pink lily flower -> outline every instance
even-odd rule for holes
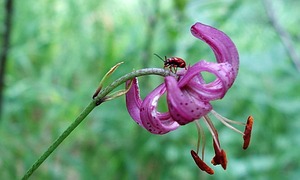
[[[207,43],[212,49],[215,55],[217,62],[209,62],[202,60],[184,70],[177,72],[178,79],[172,76],[168,76],[164,78],[164,82],[147,95],[143,101],[140,96],[137,78],[134,78],[131,86],[126,95],[126,103],[128,111],[132,118],[142,127],[154,134],[164,134],[174,130],[181,126],[202,118],[202,116],[213,137],[213,144],[216,154],[211,163],[215,165],[220,164],[225,170],[227,162],[225,151],[221,149],[217,131],[208,116],[210,112],[218,118],[223,124],[236,131],[242,134],[244,138],[244,150],[248,147],[250,139],[253,120],[251,116],[251,122],[248,122],[244,133],[235,128],[231,124],[244,124],[230,120],[216,113],[212,108],[211,101],[223,98],[227,91],[232,85],[237,75],[239,66],[239,58],[237,50],[234,44],[226,34],[212,27],[199,23],[195,23],[191,28],[191,33],[197,38]],[[158,100],[165,92],[167,95],[168,112],[158,112],[157,107]],[[208,167],[197,155],[193,150],[192,156],[200,169],[213,174],[213,170]],[[208,72],[213,74],[216,78],[213,82],[206,83],[200,72]],[[129,86],[130,82],[127,82],[127,87]]]

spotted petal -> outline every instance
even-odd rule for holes
[[[224,63],[217,63],[202,61],[200,61],[193,66],[188,69],[184,77],[180,80],[178,84],[181,88],[185,86],[189,87],[191,91],[192,91],[198,94],[199,98],[206,101],[209,101],[222,98],[231,86],[234,80],[234,75],[232,72],[232,65],[226,62]],[[209,72],[215,75],[216,79],[212,82],[206,84],[202,77],[199,73],[204,72]]]
[[[237,75],[239,60],[238,54],[235,46],[228,36],[222,32],[212,27],[200,23],[196,23],[191,27],[191,31],[194,36],[205,42],[211,47],[215,54],[217,62],[200,61],[186,70],[176,73],[181,78],[177,79],[171,76],[165,77],[165,82],[155,89],[142,101],[139,94],[139,90],[136,78],[133,81],[132,86],[126,96],[126,102],[128,110],[133,119],[141,126],[150,132],[156,134],[163,134],[178,128],[179,125],[183,125],[200,118],[208,113],[212,108],[210,102],[212,100],[223,98],[227,91],[232,85]],[[166,91],[167,93],[168,112],[162,113],[157,111],[157,103],[159,99]],[[208,72],[213,74],[217,78],[212,82],[206,83],[201,74],[201,72]]]
[[[211,47],[214,52],[216,59],[218,63],[224,63],[226,62],[232,65],[232,72],[234,77],[232,83],[229,84],[232,84],[238,72],[239,62],[239,57],[238,52],[233,42],[232,41],[226,34],[219,30],[207,25],[197,22],[191,27],[191,31],[194,36],[205,42]]]
[[[177,129],[180,125],[172,119],[169,113],[162,113],[157,111],[157,104],[160,97],[164,94],[166,89],[164,83],[159,86],[146,96],[143,102],[140,97],[138,83],[136,78],[134,78],[132,85],[130,89],[126,95],[126,105],[129,113],[134,120],[141,126],[150,132],[154,134],[164,134],[170,131]],[[130,82],[127,82],[128,86]]]
[[[197,100],[197,95],[196,97],[189,93],[189,91],[185,89],[181,90],[178,85],[177,81],[174,77],[170,76],[169,76],[165,78],[165,82],[167,91],[167,100],[170,114],[173,119],[181,125],[183,125],[195,120],[196,119],[198,119],[204,115],[206,115],[212,108],[212,106],[206,101],[202,101],[198,99]]]
[[[141,121],[140,114],[140,110],[142,102],[140,95],[138,84],[138,82],[137,78],[134,78],[131,86],[129,90],[126,94],[126,106],[129,113],[133,120],[138,124],[142,126],[143,126]],[[130,82],[131,81],[127,81],[126,84],[126,88],[129,86]]]

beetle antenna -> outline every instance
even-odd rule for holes
[[[166,61],[162,58],[162,57],[155,53],[153,54],[156,56],[164,62]]]

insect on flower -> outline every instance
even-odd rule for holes
[[[174,57],[162,59],[159,55],[154,54],[164,62],[164,68],[168,67],[172,71],[177,71],[177,68],[185,68],[186,71],[182,70],[177,73],[178,78],[171,76],[164,77],[164,82],[157,87],[152,91],[143,99],[141,98],[137,78],[132,81],[127,81],[126,86],[129,90],[126,95],[126,104],[129,114],[136,123],[153,134],[162,135],[175,130],[179,127],[192,122],[196,122],[198,133],[197,151],[191,150],[191,155],[197,166],[203,171],[211,175],[215,171],[204,162],[205,134],[200,122],[206,125],[212,137],[213,142],[214,156],[211,161],[212,165],[220,165],[225,171],[227,167],[227,156],[225,151],[221,146],[219,138],[218,131],[210,117],[212,115],[225,126],[243,136],[243,149],[247,149],[249,145],[254,121],[253,117],[249,116],[246,123],[238,121],[234,121],[222,116],[213,110],[212,101],[222,99],[233,84],[237,75],[239,67],[239,57],[237,49],[231,39],[223,32],[210,26],[199,23],[195,23],[191,28],[192,35],[208,44],[214,52],[217,62],[211,62],[202,60],[187,68],[185,61],[180,58]],[[157,107],[159,99],[166,93],[166,100],[168,108],[168,112],[160,112]],[[213,81],[207,83],[200,74],[205,71],[212,74],[217,78]],[[239,130],[236,125],[244,126],[244,131]],[[201,157],[197,154],[201,146]]]
[[[176,74],[177,70],[178,66],[180,68],[185,68],[186,70],[186,64],[184,60],[180,58],[176,57],[172,57],[168,58],[165,56],[165,59],[164,59],[157,54],[153,54],[156,56],[164,62],[164,68],[169,67],[170,71],[173,72],[172,69],[173,68]]]

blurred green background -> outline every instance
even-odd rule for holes
[[[123,1],[113,0],[108,1],[86,0],[25,0],[16,0],[14,4],[14,13],[11,43],[6,70],[4,95],[0,126],[0,179],[20,179],[31,165],[68,126],[91,100],[93,94],[102,76],[117,62],[125,61],[111,78],[109,82],[128,72],[145,67],[163,67],[162,63],[153,53],[163,56],[178,56],[193,64],[201,59],[215,61],[213,53],[206,44],[193,37],[189,30],[191,25],[198,21],[215,27],[227,33],[235,43],[240,53],[240,69],[238,77],[224,99],[213,103],[215,110],[228,118],[244,122],[249,114],[253,115],[255,120],[251,144],[247,151],[242,150],[242,137],[213,118],[213,122],[219,131],[222,148],[227,152],[228,166],[225,172],[220,166],[214,167],[215,175],[208,175],[198,169],[190,155],[190,149],[196,149],[197,135],[196,126],[192,123],[163,136],[153,135],[138,126],[128,114],[123,97],[103,104],[95,109],[85,120],[40,167],[32,176],[33,179],[204,179],[297,179],[300,175],[300,74],[293,61],[286,46],[282,42],[279,34],[271,23],[266,11],[272,12],[277,23],[283,28],[297,53],[300,54],[299,49],[300,0],[277,0],[265,6],[263,1],[215,0],[168,0],[162,1],[130,0]],[[162,77],[153,76],[149,78],[140,78],[141,90],[144,96],[162,81]],[[213,155],[211,137],[205,127],[207,142],[205,160],[209,165]],[[0,21],[4,20],[4,0],[0,0]],[[5,24],[1,23],[1,34]]]

